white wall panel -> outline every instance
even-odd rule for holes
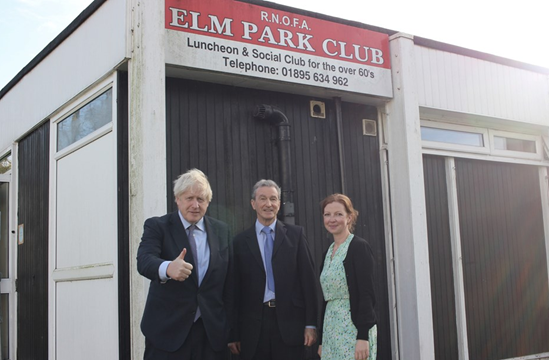
[[[64,282],[57,282],[56,287],[57,306],[55,322],[57,326],[56,349],[56,360],[94,360],[98,359],[105,360],[118,360],[118,325],[117,302],[117,289],[116,282],[112,279],[95,280]]]
[[[125,58],[126,48],[126,0],[108,0],[62,43],[7,93],[0,101],[0,150],[5,148],[35,125],[45,119],[70,99],[108,73]],[[22,68],[27,64],[20,64]]]
[[[57,163],[57,246],[56,268],[63,268],[105,263],[115,263],[117,254],[117,218],[116,167],[115,135],[111,132],[76,151],[60,159]]]
[[[415,49],[418,99],[419,105],[424,107],[516,121],[538,125],[549,125],[549,75],[516,68],[452,53],[445,52],[416,45]]]

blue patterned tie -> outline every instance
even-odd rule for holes
[[[266,237],[264,248],[265,262],[266,271],[267,275],[267,285],[269,290],[275,293],[275,287],[271,259],[272,261],[273,245],[274,241],[271,232],[271,227],[265,226],[261,231],[265,233]]]

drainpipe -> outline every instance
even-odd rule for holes
[[[343,149],[343,141],[342,110],[342,101],[340,97],[335,97],[334,99],[336,110],[337,139],[338,143],[338,151],[340,167],[341,192],[343,194],[347,193],[345,177],[345,161]]]
[[[278,127],[278,137],[279,159],[281,179],[281,190],[282,214],[284,222],[291,224],[295,224],[295,212],[294,208],[291,171],[290,126],[288,119],[284,113],[270,105],[258,105],[255,110],[253,116],[260,119],[271,121],[274,125]]]

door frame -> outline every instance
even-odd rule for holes
[[[12,160],[11,170],[5,174],[0,174],[0,182],[4,182],[9,183],[9,212],[8,216],[9,236],[9,247],[8,264],[10,277],[0,280],[0,294],[8,294],[8,327],[9,331],[8,336],[9,359],[15,359],[17,339],[17,307],[16,290],[17,268],[17,247],[14,245],[17,243],[16,220],[17,211],[13,210],[17,208],[17,145],[15,144],[0,153],[0,159],[11,154]]]

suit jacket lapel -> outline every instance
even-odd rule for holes
[[[183,248],[187,248],[187,253],[185,257],[185,261],[192,264],[194,269],[196,267],[190,246],[188,238],[187,233],[179,216],[178,211],[172,213],[170,220],[170,231],[173,239],[179,252],[174,256],[178,256],[183,249]],[[198,283],[198,279],[195,271],[192,270],[191,277],[197,285]]]
[[[204,219],[205,228],[207,236],[207,241],[209,246],[210,252],[210,259],[208,268],[204,277],[203,282],[208,280],[207,279],[212,270],[217,266],[219,259],[219,245],[220,241],[218,236],[216,232],[216,228],[213,226],[208,217],[205,216]]]
[[[286,234],[287,230],[285,224],[279,220],[278,219],[276,225],[275,238],[273,250],[273,258],[275,257],[278,250],[281,246],[286,240]]]
[[[255,231],[255,225],[246,231],[246,240],[245,240],[254,258],[260,266],[264,273],[264,265],[259,246],[256,232]]]

